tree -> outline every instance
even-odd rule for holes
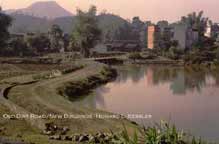
[[[90,49],[94,47],[98,39],[99,41],[101,34],[100,28],[99,30],[98,26],[98,22],[96,14],[96,10],[97,11],[95,6],[91,6],[87,13],[79,9],[77,11],[77,22],[72,34],[72,40],[74,40],[76,44],[76,45],[80,47],[81,54],[85,57],[89,57],[90,53]]]
[[[0,6],[0,54],[4,51],[3,48],[4,46],[5,48],[6,42],[9,37],[8,27],[11,25],[12,19],[11,17],[3,13],[2,14],[1,8]]]
[[[128,58],[134,60],[134,61],[138,59],[142,59],[142,57],[140,53],[136,52],[132,53],[131,52],[128,56]]]
[[[209,19],[205,17],[203,17],[203,11],[200,11],[198,14],[195,12],[192,13],[187,16],[182,17],[181,22],[185,24],[189,27],[193,29],[198,31],[199,37],[199,42],[202,42],[205,32],[207,25],[209,21]]]
[[[63,33],[62,29],[57,25],[52,25],[52,26],[48,33],[49,33],[50,46],[50,50],[53,52],[58,52],[63,48],[64,48]]]
[[[7,53],[6,51],[7,55],[12,56],[28,56],[33,54],[33,53],[32,49],[29,48],[25,40],[23,39],[25,38],[18,37],[16,38],[11,38],[8,42]]]
[[[139,41],[143,42],[145,41],[142,39],[147,39],[143,36],[145,36],[144,32],[143,34],[142,31],[146,31],[146,28],[144,22],[141,21],[139,17],[133,17],[131,27],[132,25],[131,31],[132,29],[132,36],[130,36],[130,39],[137,40],[141,40]],[[131,28],[126,27],[129,29]]]
[[[26,42],[28,46],[29,47],[30,47],[33,52],[35,51],[37,53],[42,53],[48,51],[48,49],[50,45],[50,41],[48,37],[43,34],[37,34],[39,35],[31,36],[27,36],[26,38]]]
[[[142,27],[144,24],[145,23],[141,21],[139,17],[133,17],[132,21],[132,25],[134,29],[138,29]]]
[[[216,58],[219,62],[219,48],[217,48],[216,53]]]
[[[140,33],[137,29],[137,32],[133,30],[132,25],[128,24],[130,23],[125,22],[121,27],[119,27],[117,35],[116,40],[138,40],[139,38],[139,33]]]

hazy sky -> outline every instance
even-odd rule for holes
[[[54,0],[62,6],[73,13],[75,13],[76,8],[87,9],[92,4],[96,5],[99,11],[106,10],[112,13],[117,14],[127,19],[131,19],[134,16],[139,16],[143,20],[153,20],[151,21],[163,20],[165,19],[171,21],[175,21],[179,19],[182,15],[186,15],[187,13],[195,11],[204,10],[206,16],[210,17],[214,21],[219,22],[219,0]],[[40,0],[0,0],[0,5],[2,5],[3,9],[11,9],[27,7],[29,5],[34,2],[38,1]]]

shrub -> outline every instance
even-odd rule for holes
[[[71,73],[75,71],[83,68],[85,66],[81,65],[75,66],[76,65],[72,66],[69,68],[62,70],[62,74],[66,74]]]
[[[219,48],[217,48],[216,53],[216,58],[219,62]]]
[[[176,125],[171,125],[168,123],[163,121],[162,120],[160,124],[155,124],[155,126],[141,129],[141,128],[136,132],[134,134],[131,138],[126,129],[126,128],[119,134],[115,137],[119,139],[115,140],[116,143],[125,144],[206,144],[206,142],[205,142],[200,139],[196,139],[194,136],[192,139],[182,131],[176,130],[178,129],[174,126]]]
[[[181,58],[183,57],[181,56],[185,53],[184,52],[182,49],[174,47],[171,47],[167,53],[167,57],[171,59],[177,60]]]
[[[130,53],[128,57],[128,58],[133,60],[142,59],[142,57],[140,53],[136,52],[132,53]]]

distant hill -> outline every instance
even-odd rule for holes
[[[37,2],[26,8],[22,9],[13,10],[9,10],[3,11],[8,14],[13,18],[13,22],[11,27],[10,30],[11,33],[22,33],[33,32],[46,33],[50,27],[54,24],[56,24],[60,26],[65,33],[71,33],[74,27],[76,21],[76,17],[71,13],[66,10],[60,6],[54,1],[40,1],[42,2]],[[99,26],[103,32],[103,36],[110,35],[112,36],[115,32],[123,26],[128,23],[127,21],[120,17],[116,15],[110,14],[102,14],[98,16]]]
[[[129,22],[122,18],[116,15],[110,14],[102,14],[98,16],[99,26],[102,31],[102,34],[103,38],[110,37],[112,38],[113,36],[115,39],[115,34],[118,33],[121,28],[124,27],[125,24],[129,24]]]
[[[76,21],[76,17],[74,16],[72,17],[62,17],[54,19],[51,23],[54,24],[56,24],[60,26],[62,30],[66,33],[71,33],[72,31]]]
[[[35,17],[27,15],[14,13],[12,14],[11,15],[11,16],[13,19],[12,25],[9,30],[12,33],[19,33],[36,32],[43,32],[47,31],[50,26],[50,22],[46,19]]]
[[[72,16],[74,15],[70,12],[66,10],[54,1],[40,1],[42,2],[37,2],[32,4],[32,5],[28,7],[23,9],[11,10],[6,10],[5,12],[9,14],[22,14],[26,15],[31,16],[42,18],[53,19],[61,17]]]
[[[50,27],[54,24],[56,24],[60,26],[66,34],[67,33],[71,33],[74,27],[74,25],[76,21],[76,17],[74,16],[61,17],[53,19],[54,20],[49,20],[45,18],[43,18],[32,16],[27,15],[23,14],[13,13],[11,15],[13,19],[13,23],[11,29],[10,27],[10,32],[13,33],[17,33],[36,32],[47,32]],[[102,30],[104,35],[105,34],[109,31],[113,32],[115,31],[121,27],[126,23],[128,23],[127,21],[120,17],[115,15],[109,14],[102,14],[98,16],[99,26]]]

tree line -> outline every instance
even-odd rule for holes
[[[83,56],[88,57],[89,55],[89,49],[94,47],[94,46],[99,39],[100,41],[101,31],[98,26],[98,22],[96,14],[97,10],[95,6],[91,6],[89,10],[85,12],[79,9],[77,11],[77,21],[73,31],[72,31],[71,35],[64,34],[62,30],[58,25],[54,25],[49,29],[47,33],[41,33],[35,34],[31,33],[10,35],[8,30],[11,25],[13,21],[11,17],[5,14],[0,10],[0,36],[1,34],[0,41],[0,55],[5,56],[31,56],[43,54],[52,52],[71,51],[80,51]]]
[[[140,42],[142,48],[147,46],[147,26],[153,24],[150,22],[145,22],[141,21],[139,17],[134,17],[131,22],[119,20],[113,15],[102,13],[97,17],[97,9],[95,6],[91,6],[88,11],[77,10],[76,21],[73,25],[73,31],[69,34],[64,34],[63,30],[57,25],[52,25],[47,33],[37,33],[33,34],[29,33],[21,36],[15,36],[11,35],[8,31],[9,27],[13,24],[13,19],[9,16],[5,14],[0,10],[0,36],[0,55],[5,56],[31,56],[54,52],[69,51],[77,51],[81,53],[84,57],[89,57],[90,53],[90,49],[94,47],[97,43],[102,42],[117,40],[135,40]],[[176,58],[185,53],[189,53],[193,50],[198,51],[205,51],[207,47],[211,47],[214,43],[216,38],[216,34],[210,39],[204,36],[207,26],[209,25],[213,27],[214,25],[209,19],[203,16],[203,11],[197,13],[192,13],[182,17],[182,19],[178,22],[186,25],[190,28],[198,32],[198,41],[194,43],[193,48],[188,51],[181,51],[176,47],[178,46],[177,41],[172,41],[170,33],[162,33],[160,36],[158,47],[155,51],[161,54],[172,58]],[[159,21],[157,24],[158,26],[163,24],[169,26],[168,21]],[[107,16],[108,20],[102,21],[101,27],[99,20],[103,17]],[[114,21],[111,25],[107,25],[110,21]]]
[[[79,51],[83,56],[88,57],[90,54],[90,49],[94,47],[98,42],[103,42],[117,40],[139,40],[141,36],[140,32],[143,26],[143,22],[137,17],[133,18],[133,23],[124,20],[118,16],[104,12],[97,16],[97,10],[95,6],[91,6],[88,11],[77,10],[76,20],[72,23],[73,31],[69,34],[65,34],[59,25],[54,25],[45,33],[38,33],[30,34],[32,33],[27,33],[22,36],[17,36],[9,35],[8,28],[13,24],[13,19],[9,16],[0,11],[2,19],[1,17],[1,22],[8,22],[4,25],[1,25],[4,30],[0,30],[4,33],[5,38],[0,42],[3,44],[0,48],[0,55],[5,56],[30,56],[39,55],[52,52],[69,51]],[[146,43],[146,39],[142,37],[142,43]],[[146,29],[143,30],[146,32]]]

